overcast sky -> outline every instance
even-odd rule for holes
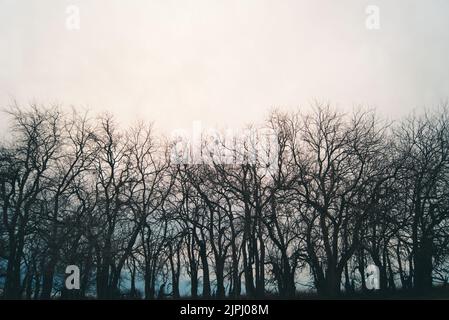
[[[358,105],[374,107],[387,116],[398,117],[414,109],[434,105],[449,97],[449,0],[389,0],[385,1],[341,0],[127,0],[88,0],[80,1],[42,0],[0,0],[0,107],[7,106],[15,97],[22,105],[34,100],[43,103],[55,102],[100,111],[109,110],[126,124],[140,118],[152,121],[163,131],[190,127],[193,120],[199,120],[210,126],[239,127],[249,122],[260,122],[271,107],[292,108],[308,105],[314,99],[325,100],[345,109]],[[366,25],[368,4],[379,7],[379,30],[369,30]],[[79,30],[73,28],[73,11],[66,12],[70,4],[79,9]],[[4,127],[5,120],[0,118],[0,125]]]

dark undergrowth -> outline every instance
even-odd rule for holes
[[[440,299],[449,300],[449,287],[435,287],[426,292],[422,292],[412,289],[399,289],[383,291],[379,290],[374,290],[362,292],[358,291],[349,293],[343,292],[336,296],[330,296],[320,295],[314,292],[297,292],[294,297],[285,297],[274,294],[266,294],[265,296],[261,297],[239,296],[238,298],[232,297],[226,297],[223,299],[214,297],[208,298],[199,297],[194,299],[189,297],[183,297],[179,300],[401,300],[405,299],[428,300]],[[162,300],[174,300],[170,297],[166,297]]]
[[[358,291],[349,293],[347,292],[342,292],[338,295],[334,296],[330,296],[320,295],[314,292],[310,292],[298,291],[294,297],[287,297],[274,294],[267,294],[262,297],[253,297],[242,295],[237,298],[228,296],[224,298],[212,297],[207,298],[203,297],[192,298],[186,296],[176,299],[168,295],[163,298],[153,299],[151,300],[183,300],[187,301],[206,300],[288,300],[411,300],[449,300],[449,286],[439,286],[425,292],[421,292],[413,289],[399,289],[383,291],[379,290],[374,290],[362,292]],[[90,296],[86,297],[72,296],[67,296],[63,297],[57,296],[51,300],[97,300],[97,298]],[[131,297],[124,295],[119,297],[105,300],[145,300],[140,297]],[[0,300],[2,300],[1,295]]]

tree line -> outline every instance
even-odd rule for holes
[[[387,122],[371,110],[355,110],[346,114],[328,105],[318,104],[308,112],[273,110],[263,124],[252,126],[244,137],[232,137],[232,143],[225,143],[223,136],[202,134],[199,149],[201,161],[192,163],[192,147],[182,139],[159,136],[150,124],[140,123],[124,129],[108,114],[93,118],[77,111],[67,112],[58,107],[15,106],[4,111],[10,120],[10,129],[0,146],[0,294],[7,299],[49,299],[54,297],[141,298],[150,299],[166,297],[179,298],[185,290],[190,297],[295,297],[300,287],[310,288],[323,296],[337,296],[343,292],[368,291],[366,267],[373,264],[378,268],[380,290],[386,292],[401,288],[425,292],[439,284],[447,285],[449,277],[449,109],[443,106],[393,122]],[[80,289],[68,291],[64,285],[65,269],[68,264],[80,267]],[[268,128],[270,143],[263,143],[268,135],[258,133]]]

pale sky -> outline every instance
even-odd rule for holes
[[[198,120],[210,126],[240,127],[249,122],[262,122],[270,108],[277,107],[288,109],[308,106],[313,99],[325,100],[345,110],[360,105],[375,107],[389,118],[401,116],[417,108],[430,107],[449,97],[449,1],[443,0],[307,0],[71,0],[0,0],[0,108],[8,106],[14,98],[24,105],[33,100],[42,103],[58,102],[64,105],[91,109],[95,112],[110,111],[125,124],[140,119],[154,121],[158,128],[167,132],[180,128],[190,128],[193,121]],[[370,30],[366,27],[367,5],[379,6],[379,30]],[[70,4],[79,7],[80,30],[69,30],[66,25],[69,14],[65,11]],[[0,126],[5,128],[5,120],[1,115]]]

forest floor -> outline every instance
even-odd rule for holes
[[[343,292],[339,296],[335,297],[329,297],[321,296],[315,293],[310,293],[298,292],[295,299],[315,299],[322,300],[320,299],[357,300],[359,299],[364,300],[407,300],[411,299],[416,300],[441,300],[439,299],[449,300],[449,287],[435,287],[427,292],[417,292],[416,290],[408,289],[399,289],[383,292],[378,290],[374,291],[360,292],[347,293]],[[277,297],[272,297],[275,299]]]

